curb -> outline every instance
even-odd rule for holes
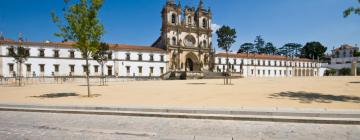
[[[231,111],[209,110],[189,110],[185,109],[181,110],[169,109],[157,109],[121,108],[99,107],[72,107],[50,106],[38,106],[16,105],[0,105],[0,111],[8,111],[27,112],[50,113],[78,114],[91,115],[107,115],[122,116],[145,117],[152,117],[171,118],[194,119],[226,120],[249,121],[256,121],[277,122],[300,123],[332,124],[360,125],[360,114],[352,114],[316,113],[307,113],[285,112],[266,112],[244,111]]]

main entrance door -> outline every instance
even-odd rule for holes
[[[199,61],[197,57],[194,53],[191,52],[187,54],[186,57],[186,71],[188,71],[193,72],[193,71],[197,72],[201,71],[201,67]]]
[[[188,57],[186,61],[187,69],[187,70],[192,71],[194,71],[194,65],[193,61],[189,58]]]

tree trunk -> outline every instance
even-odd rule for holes
[[[88,97],[90,97],[90,90],[89,77],[89,67],[88,56],[86,56],[85,60],[86,58],[86,73],[87,85]]]
[[[21,85],[21,64],[22,63],[18,62],[18,75],[17,73],[19,82],[19,88]]]
[[[105,85],[104,72],[104,64],[102,61],[101,66],[101,85]]]

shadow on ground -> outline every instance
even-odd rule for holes
[[[352,81],[354,82],[350,82],[348,83],[355,84],[360,84],[360,81]]]
[[[284,99],[297,100],[301,102],[299,103],[314,103],[312,102],[321,103],[331,103],[335,101],[338,102],[345,102],[356,103],[360,103],[360,97],[354,96],[349,96],[343,95],[339,96],[326,94],[316,93],[300,91],[301,92],[291,92],[287,91],[289,92],[284,92],[271,94],[268,98],[275,99]]]
[[[32,96],[30,97],[41,98],[56,98],[69,97],[80,96],[79,94],[73,93],[51,93],[49,94],[45,94],[38,96]]]

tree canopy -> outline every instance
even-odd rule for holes
[[[343,16],[346,17],[347,17],[352,14],[355,14],[360,15],[360,7],[350,7],[348,8],[343,12]],[[359,4],[360,4],[360,0],[357,0]]]
[[[241,45],[239,51],[238,49],[238,53],[251,53],[254,49],[254,44],[252,43],[245,43]]]
[[[301,56],[302,56],[309,59],[323,59],[323,58],[325,55],[326,50],[328,49],[319,42],[313,41],[315,42],[310,42],[306,43],[306,45],[302,48],[301,52]]]
[[[279,47],[279,51],[278,54],[280,55],[292,57],[299,57],[301,52],[302,46],[301,44],[295,43],[288,43],[286,44],[280,48]]]
[[[217,42],[218,40],[218,47],[226,51],[227,53],[230,49],[232,44],[235,43],[235,40],[237,36],[236,35],[236,31],[235,29],[228,26],[223,26],[217,30],[216,33],[218,37]]]

